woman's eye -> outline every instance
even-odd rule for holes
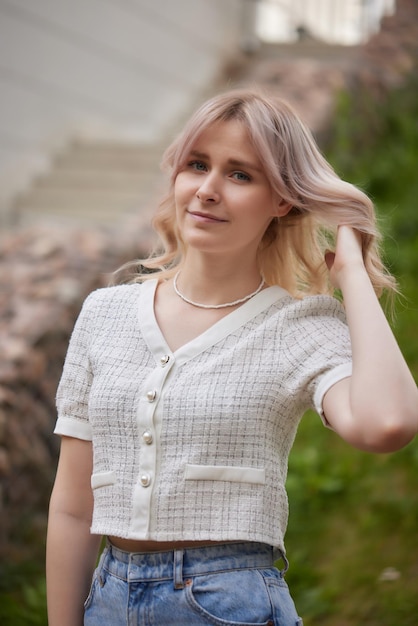
[[[233,178],[234,176],[236,180],[241,181],[249,181],[251,180],[250,176],[249,176],[243,172],[239,172],[239,171],[233,173]]]
[[[196,170],[197,171],[206,171],[206,166],[204,162],[193,160],[188,163],[188,166],[192,169]]]

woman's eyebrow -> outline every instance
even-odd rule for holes
[[[189,154],[189,156],[199,158],[203,160],[208,160],[209,158],[210,157],[206,154],[195,150],[191,150]]]
[[[243,160],[230,159],[229,158],[228,163],[235,167],[246,169],[251,169],[255,171],[260,172],[262,171],[261,167],[260,167],[256,164],[255,163]]]

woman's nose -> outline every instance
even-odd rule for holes
[[[220,197],[219,186],[216,181],[215,176],[208,175],[199,187],[196,193],[196,197],[202,202],[218,202]]]

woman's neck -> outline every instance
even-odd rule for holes
[[[217,262],[207,263],[197,262],[186,259],[179,268],[179,273],[177,277],[177,287],[179,292],[188,299],[202,304],[215,305],[232,302],[253,293],[261,284],[261,275],[258,267],[254,264],[238,262],[234,263]]]

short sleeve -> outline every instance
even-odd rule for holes
[[[316,411],[320,416],[325,425],[329,426],[328,422],[326,421],[323,409],[323,399],[327,391],[336,383],[352,375],[352,363],[351,362],[344,363],[332,369],[321,377],[316,387],[313,398],[313,405]]]
[[[64,364],[62,375],[57,389],[56,400],[58,417],[54,431],[55,434],[69,436],[90,441],[92,437],[88,414],[88,405],[92,379],[92,374],[89,356],[89,348],[95,315],[94,296],[96,292],[92,292],[85,301],[73,330]]]
[[[301,300],[289,309],[286,322],[285,347],[295,393],[299,393],[304,397],[308,408],[314,409],[321,417],[324,424],[328,426],[323,411],[322,403],[325,394],[334,384],[352,375],[352,360],[350,336],[343,306],[334,298],[327,296],[312,296]]]

